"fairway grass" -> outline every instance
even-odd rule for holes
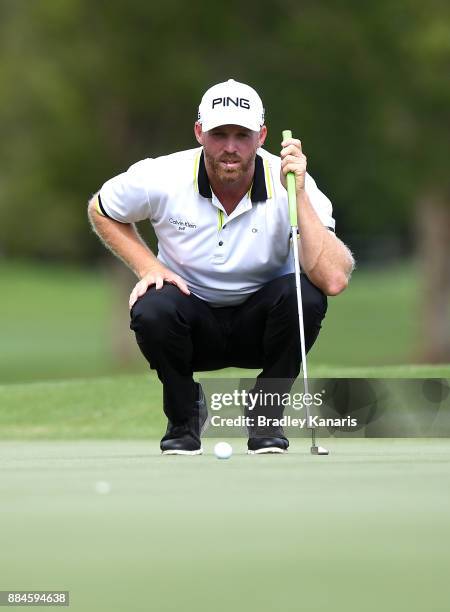
[[[162,387],[153,371],[148,374],[29,383],[19,383],[0,385],[0,439],[6,440],[45,439],[145,439],[160,438],[165,425],[165,419],[162,410]],[[399,366],[376,368],[355,368],[311,367],[310,377],[323,378],[450,378],[450,366]],[[197,379],[227,377],[236,379],[255,376],[255,371],[230,369],[218,372],[198,373]]]
[[[450,500],[448,481],[450,466],[450,440],[342,440],[331,440],[329,457],[311,457],[305,440],[295,440],[288,454],[280,456],[249,456],[244,453],[244,440],[234,441],[235,453],[229,461],[218,461],[212,454],[212,441],[206,441],[206,455],[194,457],[162,457],[155,441],[0,442],[0,495],[2,502],[2,552],[0,570],[1,589],[69,589],[73,612],[134,612],[147,610],[198,612],[346,611],[447,612],[450,593],[448,580],[450,524]],[[108,482],[111,490],[106,495],[96,492],[97,482]]]

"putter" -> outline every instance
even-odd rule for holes
[[[288,172],[286,178],[288,197],[290,225],[291,225],[291,242],[294,261],[298,312],[299,320],[301,357],[304,385],[304,393],[308,395],[308,381],[305,342],[302,300],[301,288],[300,271],[297,239],[298,235],[297,205],[296,196],[295,176],[293,172]],[[329,451],[325,448],[317,444],[315,426],[311,425],[310,412],[310,407],[306,405],[307,428],[311,430],[311,454],[316,455],[328,455]],[[282,132],[283,141],[292,137],[292,133],[289,129]]]

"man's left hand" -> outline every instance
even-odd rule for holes
[[[281,142],[282,149],[280,154],[281,160],[281,182],[286,189],[286,176],[289,171],[293,172],[295,176],[297,193],[304,191],[305,187],[305,177],[306,173],[307,159],[302,150],[301,141],[297,139],[291,138]]]

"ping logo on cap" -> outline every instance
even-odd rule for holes
[[[212,110],[217,106],[222,106],[227,107],[231,105],[245,109],[250,109],[250,104],[249,99],[236,97],[237,98],[227,97],[223,97],[219,98],[214,98],[212,101]]]

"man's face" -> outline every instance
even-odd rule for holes
[[[267,131],[264,125],[259,133],[237,125],[225,125],[203,132],[200,123],[195,123],[195,134],[199,143],[203,145],[205,158],[208,171],[213,173],[220,182],[233,183],[253,173],[254,163],[257,149],[263,144]]]

